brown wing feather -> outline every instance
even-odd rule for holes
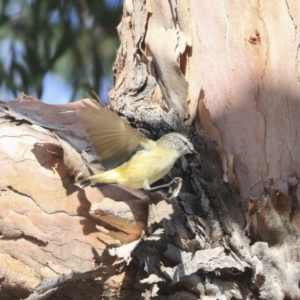
[[[153,142],[146,139],[142,134],[135,130],[115,113],[108,108],[104,107],[89,99],[86,99],[80,102],[78,113],[88,135],[89,139],[92,144],[94,149],[99,157],[100,157],[103,164],[106,168],[113,168],[119,165],[123,162],[141,145]]]

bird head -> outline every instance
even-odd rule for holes
[[[168,149],[173,149],[177,151],[178,153],[178,157],[180,157],[186,154],[191,153],[197,153],[194,148],[193,145],[188,138],[183,135],[179,133],[170,133],[161,137],[157,142],[159,144],[164,147]]]

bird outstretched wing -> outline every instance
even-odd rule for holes
[[[80,102],[78,112],[81,121],[85,129],[89,139],[95,151],[100,158],[103,165],[109,169],[114,168],[121,164],[131,156],[140,146],[146,148],[148,144],[150,148],[152,141],[144,137],[141,133],[134,129],[113,111],[106,107],[101,105],[90,99],[86,99],[81,101]]]

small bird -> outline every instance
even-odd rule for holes
[[[171,170],[177,159],[188,153],[197,153],[188,138],[181,134],[177,133],[169,133],[162,136],[159,140],[155,141],[146,138],[141,133],[134,129],[113,111],[108,108],[90,100],[84,100],[78,112],[92,146],[101,160],[103,166],[109,170],[98,173],[89,177],[77,180],[76,185],[82,188],[90,185],[101,184],[115,184],[126,188],[151,190],[150,185],[162,178]],[[169,186],[174,180],[167,185],[159,186],[152,189]]]

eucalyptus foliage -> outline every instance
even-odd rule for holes
[[[53,0],[49,1],[33,0],[1,0],[0,5],[0,88],[2,98],[5,93],[13,97],[22,92],[41,98],[45,89],[45,79],[48,74],[55,74],[61,76],[71,89],[68,100],[73,100],[82,97],[88,92],[94,91],[99,94],[103,83],[111,77],[111,67],[115,58],[118,41],[116,28],[121,17],[122,3],[117,1],[69,0]],[[51,85],[51,80],[47,80],[47,84]],[[56,89],[55,83],[50,88]],[[56,92],[61,93],[61,89]]]

